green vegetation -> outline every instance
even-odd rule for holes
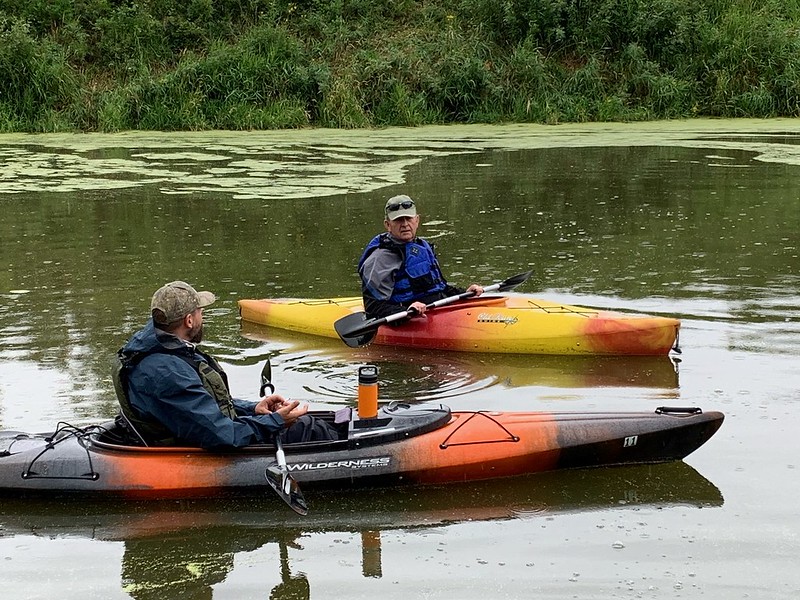
[[[777,0],[233,0],[0,0],[0,131],[114,131],[132,129],[170,130],[409,126],[438,123],[557,122],[640,120],[701,116],[742,117],[797,116],[800,112],[800,2]]]

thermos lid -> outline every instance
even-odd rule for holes
[[[377,383],[378,379],[378,370],[376,366],[372,365],[366,365],[359,368],[358,374],[358,378],[359,384],[372,384]]]

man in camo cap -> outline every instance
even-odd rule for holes
[[[189,333],[189,341],[195,343],[202,341],[202,311],[197,313],[198,309],[204,308],[214,303],[216,299],[213,293],[206,291],[197,291],[188,283],[181,281],[174,281],[159,288],[154,294],[151,301],[151,313],[156,326],[167,331],[173,330],[180,324],[181,320],[190,315],[197,315],[192,319],[193,328]]]
[[[215,359],[197,347],[203,336],[203,310],[215,301],[215,295],[207,291],[199,291],[184,281],[173,281],[158,289],[151,299],[151,320],[143,329],[136,333],[118,353],[118,365],[115,371],[115,386],[121,409],[120,422],[142,443],[149,445],[180,445],[216,449],[222,449],[272,441],[277,432],[287,443],[320,439],[335,439],[336,433],[325,421],[306,415],[309,406],[272,394],[254,403],[231,397],[226,374]]]

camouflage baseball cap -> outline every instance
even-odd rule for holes
[[[216,299],[213,293],[206,291],[197,292],[191,285],[182,281],[174,281],[165,285],[156,291],[152,298],[151,305],[151,313],[155,321],[160,324],[169,324],[175,322],[199,308],[206,307],[213,303]]]

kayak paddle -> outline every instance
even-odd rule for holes
[[[334,328],[341,339],[349,346],[355,348],[369,344],[374,338],[380,326],[386,324],[415,315],[416,311],[410,309],[384,317],[367,320],[364,312],[353,313],[341,318],[334,322]],[[498,291],[503,292],[513,290],[527,280],[531,276],[532,270],[509,278],[502,282],[494,284],[484,288],[484,292]],[[476,296],[474,291],[468,291],[463,293],[441,299],[426,305],[427,310],[433,309]]]
[[[268,466],[265,473],[267,482],[280,497],[285,502],[297,513],[301,515],[307,515],[308,507],[298,484],[289,472],[279,431],[275,434],[276,456],[277,464]],[[271,363],[268,358],[261,372],[260,397],[263,397],[267,388],[273,393],[275,388],[271,381]]]

